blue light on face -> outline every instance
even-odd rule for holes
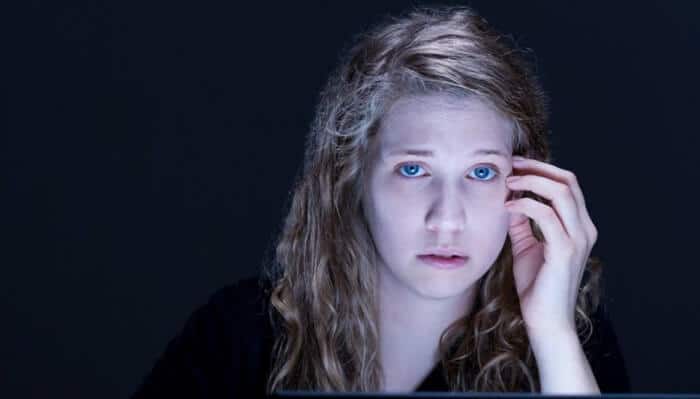
[[[482,166],[476,168],[473,170],[477,180],[484,181],[489,181],[494,179],[498,173],[494,168],[486,166]],[[418,176],[418,172],[423,168],[417,164],[405,164],[400,166],[399,170],[402,176],[409,177],[413,177]]]

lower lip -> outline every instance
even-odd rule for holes
[[[429,265],[436,268],[445,269],[452,269],[461,267],[465,265],[468,258],[464,257],[460,257],[448,258],[431,255],[421,255],[417,257]]]

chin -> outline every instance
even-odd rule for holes
[[[473,284],[473,282],[457,279],[453,276],[446,278],[422,281],[415,285],[414,284],[414,289],[419,295],[428,299],[440,300],[457,297],[466,294],[466,292]]]

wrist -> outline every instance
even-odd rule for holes
[[[601,393],[584,352],[579,338],[575,330],[568,328],[553,328],[551,329],[528,330],[530,342],[540,375],[541,393],[554,394],[584,394]]]
[[[552,322],[538,323],[534,324],[525,322],[524,324],[528,336],[535,339],[540,338],[548,339],[560,337],[565,338],[569,338],[573,336],[577,336],[577,330],[573,322],[556,323]]]
[[[549,326],[547,327],[539,327],[535,328],[531,327],[526,327],[527,334],[534,352],[537,352],[540,348],[544,350],[548,349],[553,350],[564,347],[569,347],[573,345],[580,346],[580,340],[575,328],[566,326]]]

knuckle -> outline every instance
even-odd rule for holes
[[[578,181],[576,176],[573,172],[569,171],[566,171],[564,174],[566,181],[570,183],[571,184],[577,184],[577,180]]]
[[[575,243],[575,247],[577,248],[581,248],[583,249],[588,248],[589,244],[588,238],[584,236],[584,237],[581,238],[576,240]]]
[[[537,201],[533,199],[528,197],[525,197],[520,200],[524,203],[523,204],[529,207],[535,207],[538,203]]]
[[[596,227],[594,226],[592,226],[591,230],[592,232],[591,237],[593,242],[596,242],[598,237],[598,231]]]
[[[544,208],[545,208],[544,210],[546,217],[553,219],[557,219],[558,221],[558,217],[554,209],[550,207],[545,206]]]
[[[564,184],[560,184],[559,187],[559,194],[562,196],[568,196],[572,195],[572,192],[570,186]]]

